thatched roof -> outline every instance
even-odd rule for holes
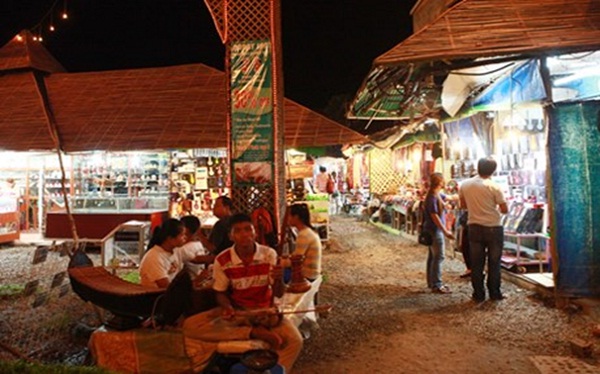
[[[349,118],[366,119],[396,119],[419,115],[421,102],[418,96],[423,94],[422,87],[426,86],[425,79],[431,74],[442,76],[452,70],[466,67],[510,60],[520,60],[533,57],[596,50],[600,50],[600,0],[521,0],[517,1],[495,0],[462,0],[442,14],[433,22],[374,60],[373,67],[358,92],[348,114]]]
[[[33,69],[47,73],[64,72],[64,67],[39,43],[34,41],[31,33],[25,30],[15,37],[0,49],[0,72],[7,72],[12,70]]]
[[[54,149],[54,144],[50,137],[49,122],[43,107],[45,97],[58,132],[63,150],[67,152],[94,150],[127,150],[183,148],[214,148],[227,146],[226,118],[227,114],[226,77],[223,72],[200,64],[153,68],[95,72],[40,74],[38,65],[23,71],[0,71],[0,147],[9,150],[37,150]],[[363,136],[293,101],[284,99],[285,147],[303,147],[366,142]],[[14,61],[27,61],[28,57],[22,57]]]
[[[462,59],[517,54],[531,56],[537,54],[556,54],[600,49],[600,2],[596,0],[521,0],[517,1],[495,0],[463,0],[438,17],[433,23],[408,38],[387,52],[375,59],[374,65],[395,65],[406,63]]]

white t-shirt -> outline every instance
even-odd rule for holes
[[[466,202],[468,213],[468,224],[476,224],[488,227],[493,227],[502,226],[501,219],[501,214],[498,209],[498,205],[506,203],[502,190],[499,185],[488,178],[483,178],[476,176],[465,181],[460,185],[459,194],[462,199]]]
[[[178,258],[180,263],[187,269],[193,280],[203,269],[203,264],[197,264],[189,262],[193,259],[198,255],[206,254],[205,249],[200,241],[192,241],[187,243],[180,247],[175,248],[174,253]]]
[[[140,271],[141,283],[143,286],[159,288],[156,281],[167,277],[170,283],[182,268],[182,266],[178,256],[172,253],[166,251],[161,247],[155,244],[144,256],[140,265]]]

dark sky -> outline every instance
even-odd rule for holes
[[[65,23],[59,19],[59,12],[62,8],[63,0],[58,0],[54,20],[58,30],[51,34],[46,32],[44,43],[47,49],[71,72],[173,65],[198,62],[223,69],[224,48],[216,32],[211,18],[202,0],[68,0],[70,18]],[[405,39],[413,31],[409,13],[416,0],[282,0],[282,27],[284,70],[284,81],[286,96],[320,112],[332,96],[340,94],[354,94],[367,74],[373,59]],[[0,44],[4,44],[21,29],[35,27],[52,6],[55,0],[2,0],[0,7]]]

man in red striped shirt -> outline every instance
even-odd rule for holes
[[[279,362],[289,373],[302,348],[302,337],[296,327],[287,319],[283,318],[278,325],[268,328],[236,316],[236,310],[247,310],[271,307],[273,294],[278,297],[283,296],[282,268],[277,263],[277,254],[272,248],[255,243],[256,234],[250,216],[243,214],[236,214],[230,218],[230,237],[235,244],[217,256],[214,263],[214,280],[213,288],[216,292],[218,308],[192,316],[185,320],[183,328],[186,337],[200,340],[204,343],[202,355],[206,355],[207,362],[219,341],[257,339],[266,341],[279,354]],[[194,361],[198,362],[198,357],[193,357]]]

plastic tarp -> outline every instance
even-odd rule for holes
[[[509,110],[516,104],[536,102],[543,100],[547,97],[540,72],[539,61],[535,59],[515,68],[511,73],[500,79],[482,92],[473,102],[472,106],[475,111],[484,111]]]
[[[452,122],[447,122],[443,124],[445,133],[448,135],[448,139],[451,149],[455,142],[459,142],[465,145],[480,144],[485,155],[489,155],[492,154],[492,134],[491,127],[492,121],[488,120],[482,112],[469,117],[460,119]]]
[[[444,110],[452,117],[456,115],[461,109],[473,91],[490,84],[507,72],[514,68],[515,63],[496,63],[453,71],[448,75],[443,84],[441,99],[441,103]]]
[[[552,243],[555,255],[558,255],[558,272],[556,276],[556,290],[559,295],[567,297],[600,297],[600,153],[598,148],[600,143],[600,101],[591,101],[583,103],[558,104],[553,108],[549,108],[551,120],[548,134],[551,183],[549,187],[553,206],[551,219],[552,225]]]

